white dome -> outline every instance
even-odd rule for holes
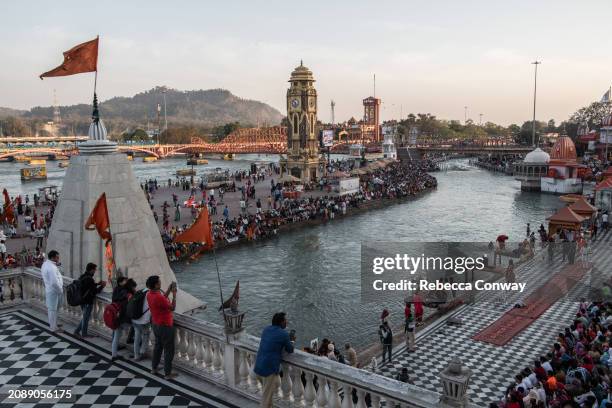
[[[548,163],[550,159],[550,155],[539,148],[536,148],[536,149],[528,153],[525,157],[523,161],[525,163]]]

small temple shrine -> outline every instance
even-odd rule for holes
[[[554,145],[551,150],[547,174],[541,178],[541,191],[545,192],[558,194],[581,193],[583,188],[582,178],[588,167],[578,163],[576,149],[572,140],[567,136],[561,136]]]
[[[563,207],[553,215],[548,218],[549,224],[549,235],[552,235],[559,231],[563,229],[576,231],[580,231],[583,220],[584,222],[586,218],[582,216],[573,211],[570,207]]]
[[[515,177],[515,179],[521,181],[521,191],[540,191],[541,187],[541,178],[548,174],[548,163],[550,159],[550,155],[539,148],[536,149],[528,153],[522,161],[515,164],[513,173]]]

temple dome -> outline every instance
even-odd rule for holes
[[[295,81],[315,81],[314,78],[312,71],[308,68],[304,66],[302,61],[300,61],[300,65],[299,66],[295,68],[291,74],[290,82]]]
[[[548,163],[550,159],[550,155],[539,148],[536,148],[536,149],[528,153],[525,157],[523,161],[525,163]]]
[[[576,162],[577,158],[576,150],[574,142],[567,136],[561,136],[554,145],[551,150],[550,160],[563,161],[571,161]]]

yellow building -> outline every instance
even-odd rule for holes
[[[282,172],[300,178],[302,182],[316,181],[321,176],[324,163],[320,157],[319,150],[319,141],[316,128],[317,118],[317,94],[314,84],[315,80],[311,71],[301,63],[298,67],[294,69],[289,80],[290,86],[287,92],[287,116],[289,124],[287,131],[287,157],[282,159],[280,163]]]

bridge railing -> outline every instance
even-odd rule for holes
[[[275,407],[288,407],[364,408],[368,407],[423,408],[446,407],[449,401],[441,402],[441,394],[420,388],[327,359],[299,351],[283,356],[281,367],[281,385],[275,400]],[[175,368],[192,376],[205,380],[256,401],[261,398],[262,385],[253,370],[260,339],[247,333],[227,334],[224,327],[189,315],[176,315],[174,320],[176,333],[176,350],[174,362]],[[39,268],[26,268],[22,270],[14,270],[7,274],[0,272],[0,283],[4,282],[5,289],[10,278],[13,289],[11,301],[0,305],[9,306],[24,302],[41,311],[45,311],[45,290]],[[102,293],[95,299],[88,330],[109,341],[109,350],[112,333],[104,324],[103,317],[105,306],[110,303],[110,293]],[[80,307],[69,306],[64,296],[60,309],[60,319],[76,325],[81,317]],[[154,339],[150,335],[148,347],[152,349]],[[72,280],[64,276],[64,286],[68,285]]]

